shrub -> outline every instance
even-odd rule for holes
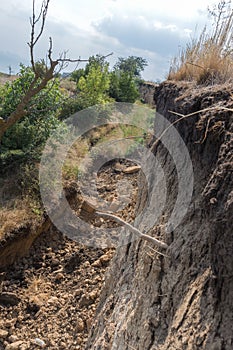
[[[58,120],[58,116],[64,102],[64,97],[59,87],[59,81],[56,78],[48,83],[47,87],[32,99],[27,108],[28,114],[7,130],[2,140],[1,151],[1,159],[6,161],[7,155],[18,153],[19,156],[20,152],[24,156],[32,152],[36,153],[42,147],[52,131],[60,125],[60,121]],[[13,112],[33,79],[34,74],[31,68],[21,65],[19,77],[11,83],[7,83],[1,87],[0,94],[0,104],[1,102],[0,117],[5,118]]]

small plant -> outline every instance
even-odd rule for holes
[[[63,167],[63,178],[66,180],[77,180],[77,179],[80,175],[80,170],[78,165],[76,165],[66,162]]]

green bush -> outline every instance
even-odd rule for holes
[[[5,134],[2,140],[1,147],[1,160],[6,159],[9,155],[20,154],[23,156],[32,152],[38,151],[44,144],[52,131],[56,129],[60,124],[58,117],[63,105],[65,97],[62,93],[59,87],[59,83],[58,79],[49,82],[46,88],[38,93],[31,101],[27,107],[27,115],[24,117],[10,128]],[[0,116],[4,119],[8,117],[15,109],[29,87],[34,77],[34,74],[31,68],[21,65],[19,76],[17,79],[10,83],[6,83],[0,90]]]

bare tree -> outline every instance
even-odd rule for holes
[[[32,69],[34,73],[34,78],[25,94],[16,108],[6,119],[0,118],[0,142],[6,130],[7,130],[18,121],[27,114],[27,107],[33,97],[46,87],[48,82],[52,80],[58,72],[60,70],[67,64],[71,62],[88,62],[88,60],[79,58],[74,60],[66,58],[66,53],[65,53],[55,60],[52,57],[52,38],[49,38],[49,47],[47,57],[48,64],[43,65],[43,70],[42,65],[35,62],[35,58],[34,51],[35,47],[42,35],[44,30],[47,13],[50,0],[43,0],[40,8],[39,15],[36,15],[35,4],[35,0],[33,0],[32,16],[30,19],[31,29],[30,42],[28,43],[30,51],[30,58]],[[38,34],[36,34],[36,31],[39,26]]]

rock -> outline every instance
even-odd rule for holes
[[[80,300],[80,307],[87,306],[91,304],[93,302],[89,299],[88,294],[87,296],[86,294],[82,296]]]
[[[0,330],[0,339],[6,339],[8,335],[8,331],[1,329]]]
[[[58,272],[55,277],[55,280],[58,281],[62,280],[64,277],[63,273],[62,272]]]
[[[85,327],[85,325],[82,319],[80,317],[77,321],[76,328],[78,333],[79,332],[83,332]]]
[[[98,296],[98,292],[99,291],[95,290],[91,292],[90,292],[88,296],[90,300],[94,301],[97,297]]]
[[[104,266],[108,265],[108,264],[112,258],[112,255],[108,253],[103,255],[102,255],[99,260],[100,260],[100,261],[103,267]]]
[[[75,296],[77,297],[81,296],[81,295],[83,292],[83,290],[81,289],[77,289],[74,293]]]
[[[141,166],[132,166],[130,167],[129,167],[123,170],[124,173],[127,174],[131,174],[139,172],[141,170]]]
[[[16,342],[9,344],[6,346],[5,350],[19,350],[23,344],[23,341],[16,341]]]
[[[97,205],[96,202],[92,201],[94,200],[89,200],[85,199],[82,204],[81,209],[86,212],[91,214],[95,213]]]
[[[45,343],[42,339],[38,338],[35,338],[33,341],[33,343],[37,345],[42,348],[45,348],[46,344]]]
[[[0,294],[0,303],[7,306],[9,305],[13,306],[17,305],[20,301],[20,299],[15,293],[5,292]]]
[[[116,173],[121,173],[124,169],[125,167],[121,164],[118,162],[114,165],[114,168],[113,168]]]
[[[90,265],[89,261],[87,261],[83,263],[83,268],[89,268],[90,266]]]
[[[94,267],[101,267],[102,264],[101,263],[100,259],[97,260],[92,263],[93,268]]]
[[[0,284],[4,281],[5,277],[5,272],[1,272],[0,275]]]
[[[15,335],[11,335],[8,339],[10,343],[13,343],[19,341],[18,337]]]
[[[4,324],[5,326],[5,327],[9,328],[13,328],[16,322],[17,322],[17,318],[12,318],[14,319],[6,320]]]
[[[55,305],[60,304],[60,302],[58,298],[56,297],[52,297],[48,299],[47,303],[50,305]]]

